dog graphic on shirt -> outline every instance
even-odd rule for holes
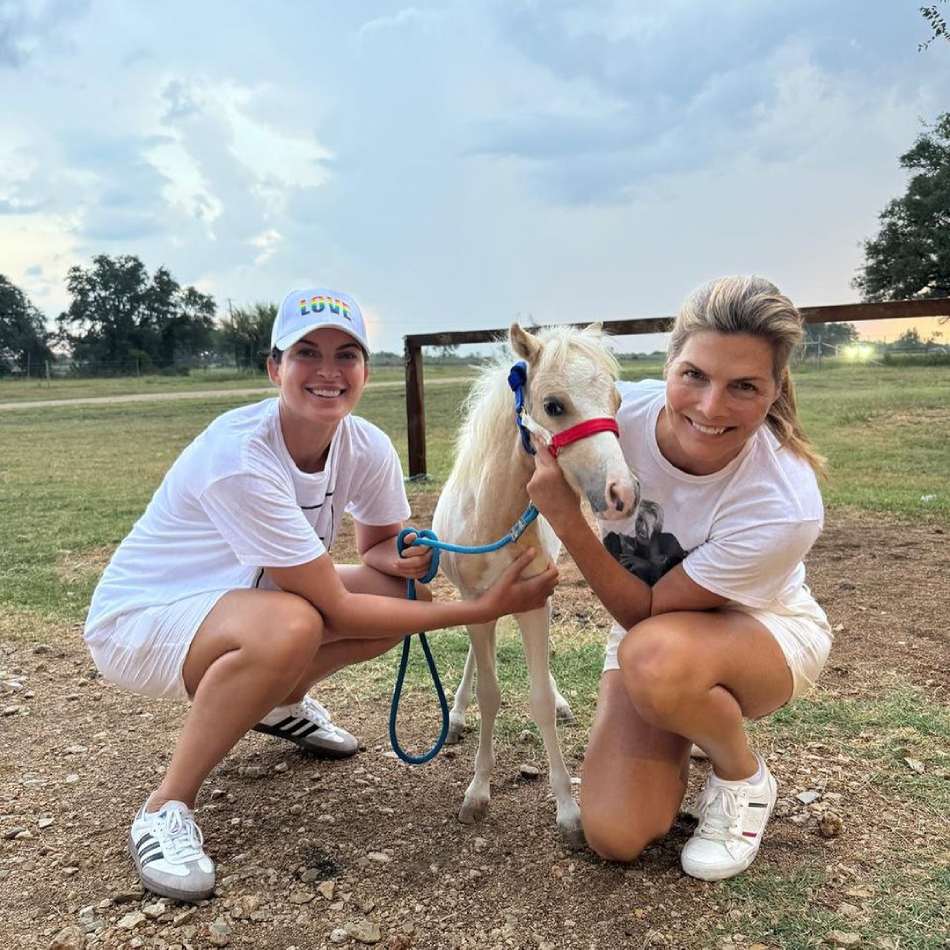
[[[645,500],[641,502],[636,519],[634,536],[611,532],[606,535],[603,542],[610,554],[628,571],[652,587],[666,573],[686,558],[687,554],[673,533],[663,532],[663,509],[658,503]]]

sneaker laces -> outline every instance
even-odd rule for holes
[[[333,724],[328,710],[319,702],[309,695],[305,695],[299,704],[303,713],[306,717],[315,720],[319,726],[326,728],[332,728]]]
[[[701,819],[695,835],[711,840],[726,841],[737,837],[738,832],[739,806],[735,790],[727,786],[709,783],[704,789],[698,803],[698,809]]]
[[[178,809],[167,809],[159,813],[158,826],[164,856],[174,864],[202,857],[203,834],[191,817]]]

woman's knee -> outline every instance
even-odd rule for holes
[[[680,635],[675,623],[662,616],[649,618],[632,628],[618,648],[618,661],[630,699],[641,715],[650,722],[663,718],[676,710],[688,695],[695,676],[695,665],[691,658],[687,638]]]
[[[275,610],[269,630],[257,642],[257,646],[266,662],[275,667],[300,669],[312,662],[323,641],[324,625],[322,616],[307,600],[292,594],[284,594],[285,598]]]
[[[605,860],[619,862],[630,862],[636,859],[649,844],[665,835],[672,825],[672,821],[636,813],[635,809],[626,809],[621,813],[614,813],[602,807],[586,807],[582,800],[581,807],[582,826],[588,846],[599,856]]]

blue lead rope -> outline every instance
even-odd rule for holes
[[[419,632],[419,637],[433,684],[438,697],[441,714],[441,731],[435,743],[427,753],[417,756],[407,753],[400,745],[397,734],[397,718],[411,646],[411,634],[404,638],[400,662],[391,702],[389,722],[389,738],[394,752],[403,761],[409,764],[424,764],[430,761],[439,753],[445,742],[449,727],[449,710],[435,661],[424,632]],[[434,532],[428,529],[404,528],[397,537],[397,550],[400,557],[407,546],[405,537],[413,532],[416,536],[411,546],[426,546],[433,550],[428,572],[420,579],[420,583],[428,583],[438,574],[441,550],[462,554],[482,554],[494,552],[518,540],[539,514],[537,507],[529,505],[507,534],[493,543],[477,546],[462,546],[440,541]],[[416,600],[415,581],[411,579],[407,581],[407,599]]]

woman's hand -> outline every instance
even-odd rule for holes
[[[535,472],[526,486],[531,501],[558,534],[574,518],[580,516],[580,499],[565,479],[557,461],[550,453],[548,446],[538,446],[535,456]]]
[[[486,620],[493,619],[502,616],[537,609],[543,606],[557,585],[558,577],[558,570],[552,563],[542,572],[529,578],[521,578],[521,573],[531,562],[535,555],[535,549],[528,548],[508,566],[491,588],[480,596],[478,600],[486,610]]]
[[[417,536],[414,532],[405,535],[405,546],[402,555],[396,554],[392,570],[386,572],[396,576],[408,579],[418,580],[426,575],[430,568],[433,549],[427,546],[414,546],[413,542]]]

